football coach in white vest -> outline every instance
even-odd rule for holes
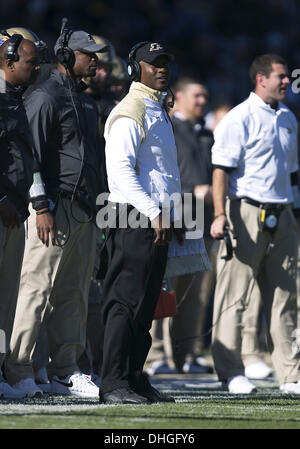
[[[100,402],[111,404],[139,404],[174,401],[174,399],[154,389],[142,372],[145,361],[151,345],[151,337],[149,332],[160,291],[167,261],[168,245],[172,237],[174,227],[163,224],[160,204],[153,198],[153,194],[158,196],[180,194],[181,190],[176,147],[171,123],[164,105],[165,93],[169,85],[171,55],[158,43],[142,42],[133,47],[129,55],[128,71],[133,81],[128,94],[113,110],[107,120],[105,128],[107,173],[110,194],[109,202],[119,215],[135,212],[146,220],[147,226],[135,228],[129,225],[125,228],[108,229],[106,247],[108,258],[108,270],[104,280],[104,301],[103,308],[104,342],[100,392]]]

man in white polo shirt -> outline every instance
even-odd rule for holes
[[[296,174],[298,170],[297,151],[297,122],[295,116],[283,103],[289,80],[286,62],[281,56],[268,54],[255,58],[249,72],[255,88],[246,100],[231,110],[221,121],[215,131],[215,143],[212,150],[213,174],[213,196],[215,217],[211,227],[211,236],[219,239],[224,236],[224,229],[229,228],[233,246],[233,257],[229,260],[222,259],[226,250],[226,241],[221,242],[217,270],[217,283],[214,302],[213,333],[212,349],[216,372],[228,392],[249,394],[257,389],[244,375],[244,367],[241,357],[242,317],[256,280],[261,291],[270,339],[270,350],[275,371],[280,384],[280,390],[285,393],[300,394],[300,381],[299,360],[293,350],[293,331],[297,328],[296,267],[299,231],[293,214],[294,200],[293,193],[296,188]]]

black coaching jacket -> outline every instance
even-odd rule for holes
[[[89,206],[95,207],[97,194],[107,191],[105,168],[105,154],[103,144],[100,138],[98,128],[98,115],[96,103],[83,91],[88,87],[82,82],[76,82],[55,68],[49,78],[31,93],[24,102],[33,137],[35,147],[38,154],[40,169],[47,196],[54,200],[60,191],[72,194],[76,188],[76,195],[85,201],[87,193]]]
[[[24,89],[14,87],[1,78],[0,83],[0,198],[7,196],[9,200],[13,203],[18,211],[21,220],[25,221],[28,216],[29,190],[33,180],[34,156],[32,138],[25,110],[23,105],[22,96]]]

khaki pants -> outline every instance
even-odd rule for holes
[[[237,238],[232,244],[236,245],[233,259],[226,262],[220,258],[225,248],[225,243],[221,242],[217,264],[217,282],[214,301],[213,332],[212,350],[216,370],[220,380],[225,380],[232,376],[244,375],[244,366],[241,355],[241,349],[243,334],[243,315],[257,282],[261,293],[266,318],[270,341],[270,350],[274,368],[280,383],[299,381],[299,362],[293,350],[293,333],[297,326],[296,267],[298,248],[298,229],[291,208],[287,207],[281,213],[278,226],[273,239],[274,246],[270,249],[271,235],[268,231],[260,232],[258,225],[259,209],[244,202],[236,201],[227,202],[227,214],[230,224]]]
[[[0,218],[0,286],[1,290],[0,311],[0,336],[1,340],[0,351],[0,381],[3,380],[1,368],[3,364],[5,356],[5,353],[8,349],[12,331],[16,308],[22,263],[24,248],[25,234],[23,224],[18,228],[10,229],[4,226]]]
[[[47,311],[46,325],[50,359],[49,372],[56,375],[63,376],[73,373],[78,370],[77,361],[85,346],[88,295],[95,254],[95,225],[87,222],[87,216],[78,206],[75,201],[72,205],[69,199],[61,198],[58,203],[55,217],[56,235],[60,238],[66,238],[64,247],[54,246],[50,243],[48,248],[41,243],[37,236],[35,225],[35,213],[31,214],[28,220],[28,239],[26,243],[21,278],[18,302],[10,347],[11,351],[6,363],[6,372],[9,383],[13,384],[24,378],[33,377],[32,362],[32,357],[39,334],[41,324]]]
[[[175,368],[175,364],[173,358],[172,346],[172,342],[170,336],[170,318],[162,318],[164,319],[153,320],[151,329],[150,334],[152,339],[152,343],[146,362],[146,366],[147,368],[155,362],[162,362],[168,364],[170,367]]]
[[[259,362],[265,359],[262,348],[266,348],[267,345],[265,340],[266,334],[261,330],[263,321],[262,322],[263,315],[262,311],[263,307],[260,290],[257,282],[255,283],[252,290],[250,299],[243,313],[242,322],[242,327],[243,331],[242,338],[241,353],[244,366],[246,367],[253,363]],[[260,341],[261,336],[264,340]]]

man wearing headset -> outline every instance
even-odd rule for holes
[[[104,341],[100,391],[100,402],[110,404],[139,404],[174,401],[174,399],[154,389],[141,372],[151,345],[151,338],[149,333],[165,270],[169,243],[172,236],[172,227],[164,225],[162,221],[161,204],[158,200],[166,194],[179,193],[181,188],[177,159],[177,152],[171,122],[163,105],[164,94],[169,84],[171,55],[158,43],[145,42],[135,45],[130,54],[128,69],[133,82],[127,95],[112,111],[107,119],[105,128],[107,173],[110,194],[109,205],[118,216],[120,225],[107,227],[106,249],[108,260],[108,267],[103,286],[103,311]],[[140,218],[143,223],[140,227],[130,226],[130,219],[134,216]],[[121,223],[125,217],[129,223],[124,228]],[[156,201],[152,194],[156,194]]]
[[[36,212],[31,214],[28,221],[28,237],[22,270],[18,305],[11,342],[11,352],[6,364],[6,375],[11,385],[30,396],[41,395],[43,391],[35,384],[32,366],[32,357],[42,321],[45,320],[48,338],[50,362],[48,371],[51,379],[51,392],[86,397],[98,396],[98,387],[79,371],[77,360],[84,349],[88,291],[94,262],[95,240],[95,229],[94,220],[97,195],[106,190],[102,173],[104,156],[100,149],[97,123],[98,119],[97,109],[84,92],[86,85],[81,81],[83,77],[95,75],[97,60],[96,52],[105,50],[105,46],[96,44],[91,35],[83,31],[71,31],[64,28],[54,48],[57,59],[57,69],[52,72],[50,77],[26,99],[26,110],[40,162],[42,179],[35,179],[31,190],[38,191],[44,183],[48,202],[32,201],[32,205]]]
[[[8,383],[4,381],[1,368],[10,339],[16,307],[23,254],[24,250],[25,236],[23,223],[29,215],[28,208],[28,193],[32,183],[34,166],[33,147],[31,134],[22,100],[22,94],[26,88],[35,81],[39,68],[39,62],[38,51],[33,43],[18,34],[15,34],[5,40],[0,47],[0,143],[1,147],[0,158],[1,173],[0,180],[0,283],[1,287],[0,340],[0,397],[9,398],[24,398],[25,394],[11,387]]]
[[[7,40],[14,34],[19,34],[25,39],[29,40],[34,43],[38,51],[39,57],[39,61],[42,65],[49,61],[48,49],[47,44],[38,37],[32,30],[22,27],[12,27],[7,29],[2,29],[0,35],[0,45]],[[40,69],[39,72],[40,74]]]
[[[38,51],[40,66],[35,82],[29,85],[22,95],[24,99],[40,84],[44,81],[49,78],[51,72],[55,67],[55,63],[51,59],[49,53],[47,44],[41,39],[37,36],[35,32],[27,28],[17,26],[13,26],[13,27],[1,30],[0,37],[0,45],[4,42],[13,34],[19,34],[25,39],[27,39],[34,43]]]

